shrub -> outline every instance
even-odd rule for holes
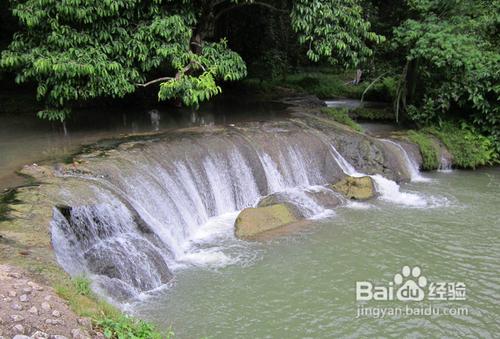
[[[348,110],[345,108],[335,108],[332,107],[328,108],[323,108],[322,111],[334,120],[342,124],[346,125],[352,129],[359,132],[363,131],[363,130],[360,125],[350,118],[348,114]]]
[[[440,164],[439,153],[440,153],[439,146],[432,140],[430,136],[424,133],[411,130],[407,132],[409,140],[415,143],[419,146],[421,156],[423,161],[422,166],[422,170],[433,170],[438,169]]]
[[[474,168],[484,165],[498,163],[499,158],[495,150],[494,143],[491,139],[481,134],[472,126],[464,122],[457,124],[458,123],[445,122],[439,127],[429,127],[425,130],[435,135],[446,145],[453,157],[453,164],[458,167],[465,168]]]
[[[169,339],[174,338],[174,334],[170,328],[164,335],[157,332],[152,325],[141,320],[137,320],[127,316],[123,316],[116,318],[105,318],[97,321],[96,323],[97,327],[101,329],[107,338],[130,339],[158,339],[162,338]]]

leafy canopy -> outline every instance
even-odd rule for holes
[[[411,17],[395,28],[392,44],[395,48],[402,50],[408,63],[417,75],[407,86],[416,88],[417,94],[409,104],[407,112],[411,119],[424,124],[433,123],[452,118],[465,119],[472,122],[484,133],[490,136],[497,146],[497,152],[500,151],[500,106],[498,102],[500,95],[500,50],[499,46],[500,2],[496,1],[472,0],[407,0]]]
[[[186,105],[195,105],[221,92],[218,81],[229,81],[241,79],[247,74],[245,63],[237,53],[229,49],[226,40],[215,41],[211,39],[213,27],[222,12],[230,14],[230,10],[237,7],[253,5],[286,12],[290,15],[293,29],[297,32],[300,42],[308,46],[307,56],[314,61],[322,59],[345,65],[356,65],[372,53],[366,43],[382,41],[381,37],[370,31],[370,25],[363,17],[361,8],[356,0],[304,0],[288,2],[284,8],[281,1],[260,2],[251,0],[208,0],[202,1],[174,0],[11,0],[12,13],[20,22],[21,30],[17,32],[8,48],[1,53],[0,68],[16,72],[16,83],[33,82],[37,83],[37,98],[45,102],[46,109],[38,113],[39,117],[64,121],[74,103],[100,97],[118,98],[149,85],[160,84],[158,96],[161,100],[178,98]],[[149,80],[160,73],[160,78]]]

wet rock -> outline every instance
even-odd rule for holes
[[[250,208],[244,209],[238,216],[235,222],[235,235],[239,238],[250,238],[263,232],[278,228],[298,221],[299,219],[293,209],[287,204],[277,204],[264,207]]]
[[[376,192],[374,184],[372,178],[368,176],[358,177],[347,176],[347,177],[332,185],[331,184],[331,188],[347,197],[347,198],[357,200],[366,200],[374,197]]]

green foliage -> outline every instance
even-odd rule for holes
[[[327,114],[329,117],[338,122],[347,126],[356,131],[361,132],[363,131],[362,127],[359,125],[349,117],[348,113],[348,109],[344,108],[336,108],[331,107],[327,108],[322,108],[323,113]]]
[[[498,102],[500,95],[500,53],[498,36],[500,2],[496,1],[456,0],[452,1],[442,0],[413,0],[408,2],[409,6],[408,19],[395,29],[392,44],[395,50],[400,51],[406,59],[407,63],[404,69],[402,83],[405,88],[400,100],[403,107],[407,99],[411,105],[407,111],[409,118],[421,124],[437,123],[441,120],[459,117],[475,125],[482,132],[493,137],[497,150],[500,150],[500,106]]]
[[[394,120],[394,114],[392,110],[387,108],[379,108],[363,107],[359,107],[352,110],[352,114],[356,119],[373,120],[373,121],[380,120]]]
[[[462,122],[460,125],[449,122],[447,122],[438,127],[429,127],[424,130],[437,136],[445,145],[453,156],[453,164],[458,167],[465,168],[475,168],[484,165],[498,163],[499,158],[492,141],[493,137],[487,137],[483,135],[475,128],[469,124]]]
[[[96,324],[103,332],[106,338],[129,339],[153,339],[157,338],[170,339],[174,337],[174,333],[170,330],[165,334],[161,334],[155,331],[153,326],[141,320],[137,320],[126,316],[122,316],[117,318],[105,318],[97,321]]]
[[[440,151],[439,146],[434,142],[430,136],[425,133],[417,131],[409,130],[407,135],[409,140],[413,142],[419,146],[421,156],[423,161],[422,166],[422,170],[435,170],[439,168],[440,162]]]
[[[83,276],[81,276],[73,278],[73,283],[75,287],[77,293],[84,296],[90,296],[91,294],[91,290],[90,286],[91,282],[88,278]]]
[[[331,64],[342,64],[346,67],[356,66],[372,54],[371,49],[365,44],[370,42],[377,43],[384,41],[383,37],[378,35],[370,30],[370,24],[363,16],[362,8],[357,0],[299,0],[293,2],[292,17],[292,27],[297,32],[300,43],[308,46],[307,56],[315,62],[325,57]]]
[[[237,0],[225,1],[153,0],[149,1],[127,0],[85,1],[77,0],[10,0],[13,14],[19,21],[22,30],[17,32],[8,48],[1,53],[0,68],[17,74],[16,83],[33,82],[37,83],[37,99],[45,101],[46,109],[37,113],[40,118],[63,121],[70,113],[70,107],[79,102],[101,97],[120,98],[135,91],[139,88],[160,83],[158,98],[162,100],[178,98],[186,105],[195,106],[222,91],[217,81],[231,81],[243,78],[247,72],[245,64],[240,56],[229,49],[225,40],[213,41],[213,30],[221,14],[238,7],[253,5],[273,8],[283,6],[280,1],[265,4],[251,0]],[[346,65],[356,65],[372,53],[367,43],[381,42],[382,38],[369,30],[371,25],[363,18],[362,9],[355,0],[332,1],[320,0],[303,0],[284,5],[283,11],[290,15],[291,25],[299,37],[300,42],[308,46],[307,58],[314,61],[324,58],[331,62]],[[264,63],[277,65],[271,69],[273,77],[285,69],[277,61],[280,55],[267,55]],[[152,80],[147,80],[160,72],[162,76]]]

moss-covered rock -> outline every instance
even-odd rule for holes
[[[299,217],[295,212],[292,206],[285,204],[276,204],[268,206],[253,208],[246,208],[239,214],[235,222],[235,233],[236,237],[244,239],[247,238],[251,238],[261,233],[294,223],[298,221]]]
[[[376,192],[374,184],[372,178],[368,176],[358,177],[347,176],[347,177],[332,185],[331,184],[331,188],[347,197],[347,198],[357,200],[366,200],[374,197]]]

